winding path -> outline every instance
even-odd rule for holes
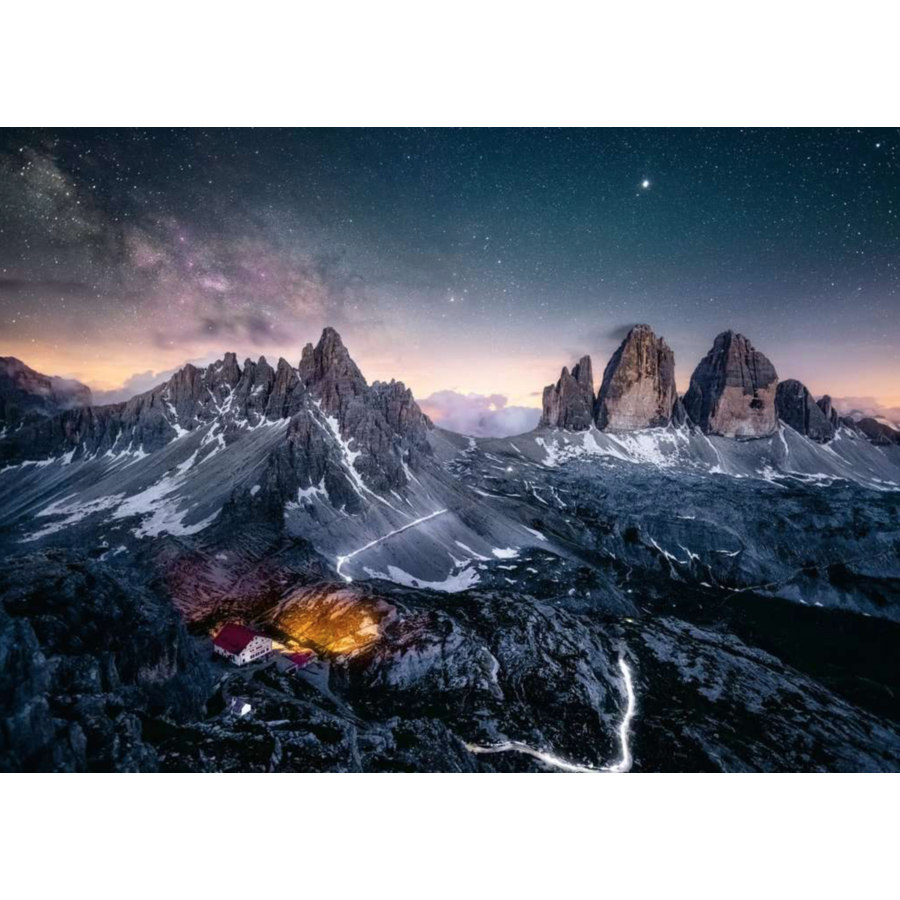
[[[449,511],[445,508],[424,516],[386,534],[372,541],[352,552],[348,554],[336,556],[336,571],[348,584],[354,580],[349,576],[342,573],[342,567],[350,560],[359,554],[388,539],[407,530]]]
[[[585,766],[569,762],[548,752],[539,750],[521,742],[515,741],[508,741],[492,746],[483,746],[472,744],[465,745],[470,752],[478,754],[498,753],[512,751],[531,756],[562,771],[578,773],[592,773],[605,772],[624,773],[630,771],[633,761],[629,745],[629,734],[636,707],[636,702],[631,669],[620,655],[619,664],[625,686],[627,703],[625,713],[618,729],[621,749],[621,758],[618,763],[600,768]]]

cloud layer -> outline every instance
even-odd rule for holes
[[[420,407],[439,426],[448,430],[477,437],[503,437],[521,434],[534,428],[539,423],[540,409],[507,405],[507,397],[499,394],[486,395],[469,393],[465,395],[452,390],[442,390],[418,402]]]
[[[877,398],[870,396],[849,396],[845,397],[833,397],[832,402],[839,412],[845,415],[853,413],[871,417],[881,417],[900,423],[900,406],[888,406],[881,403]]]
[[[133,374],[123,383],[122,387],[110,390],[93,390],[94,405],[106,405],[125,401],[137,395],[148,391],[172,377],[183,366],[179,366],[172,369],[158,372],[151,370]],[[206,364],[200,360],[190,360],[198,365]]]

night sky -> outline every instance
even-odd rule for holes
[[[674,347],[680,389],[718,332],[730,327],[742,332],[772,359],[781,377],[800,377],[813,391],[848,398],[845,405],[900,406],[900,130],[497,130],[470,130],[0,131],[0,355],[14,355],[44,373],[77,378],[93,386],[99,399],[119,399],[150,387],[186,361],[206,363],[229,351],[297,362],[303,345],[329,323],[338,329],[369,380],[397,377],[421,398],[449,390],[478,397],[441,393],[424,406],[463,430],[473,416],[499,414],[507,431],[533,422],[533,414],[502,407],[537,407],[541,388],[585,352],[593,356],[596,379],[629,325],[646,321]]]

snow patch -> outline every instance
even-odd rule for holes
[[[328,416],[321,410],[321,401],[316,401],[315,405],[327,426],[326,433],[329,433],[338,447],[342,456],[343,468],[350,479],[351,485],[361,499],[365,499],[365,493],[401,515],[407,515],[403,511],[399,510],[378,494],[371,490],[365,483],[361,475],[355,466],[356,459],[361,455],[361,451],[351,449],[350,442],[343,438],[338,420],[332,416]]]
[[[519,552],[517,548],[492,548],[492,554],[499,559],[513,559],[519,557]]]
[[[297,498],[297,504],[307,503],[311,504],[317,499],[321,499],[330,503],[330,498],[324,482],[324,475],[318,485],[311,485],[306,488],[302,488],[298,489]]]
[[[486,561],[490,558],[483,556],[472,550],[469,546],[457,540],[456,539],[455,544],[468,553],[475,559],[482,561]]]
[[[103,497],[80,503],[74,500],[76,495],[70,495],[52,503],[42,510],[36,513],[36,517],[64,516],[61,520],[48,524],[43,528],[22,539],[22,543],[38,540],[76,524],[92,514],[112,509],[120,503],[124,495],[119,495]]]
[[[469,567],[464,568],[441,581],[426,581],[415,577],[395,566],[389,566],[386,573],[378,572],[364,566],[365,572],[371,577],[390,581],[404,586],[432,590],[445,593],[456,593],[469,589],[480,582],[480,577],[477,571]]]

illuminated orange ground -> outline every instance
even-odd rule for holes
[[[356,653],[375,643],[380,638],[380,624],[391,608],[376,600],[359,596],[350,590],[325,588],[303,591],[276,617],[274,625],[286,637],[285,644],[291,649],[311,649],[321,655],[348,655]]]

